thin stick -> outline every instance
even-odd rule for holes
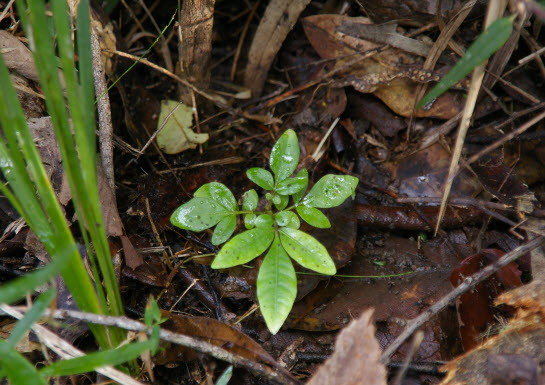
[[[411,361],[418,350],[423,340],[424,336],[424,331],[417,331],[413,339],[411,349],[409,353],[404,360],[402,365],[391,384],[394,385],[400,385],[405,375]]]
[[[256,1],[256,2],[251,10],[241,34],[235,53],[233,63],[231,70],[230,79],[233,82],[235,79],[236,71],[239,57],[241,52],[242,46],[244,41],[251,21],[260,2],[260,0]]]
[[[106,81],[104,68],[101,55],[101,50],[97,35],[93,32],[91,35],[92,59],[93,65],[93,74],[95,89],[95,93],[97,97],[97,104],[100,148],[100,152],[102,164],[109,186],[114,196],[116,192],[115,187],[115,181],[113,155],[113,145],[112,141],[113,135],[113,127],[111,117],[110,103]]]
[[[388,347],[381,356],[381,363],[386,364],[390,361],[390,357],[413,333],[433,316],[438,313],[460,296],[502,268],[528,252],[540,246],[545,240],[545,236],[540,236],[520,246],[506,254],[494,263],[487,266],[470,277],[465,278],[463,282],[417,317],[410,321],[405,329]]]
[[[458,165],[461,155],[466,134],[469,127],[481,85],[484,77],[486,65],[486,61],[473,70],[471,82],[461,119],[458,134],[453,152],[448,174],[443,193],[441,206],[435,229],[435,235],[438,232],[442,218],[444,216],[453,181],[456,175]],[[490,26],[494,20],[496,20],[505,7],[505,4],[497,2],[489,2],[485,20],[484,30]]]
[[[470,157],[465,163],[469,165],[480,158],[484,155],[490,152],[499,147],[506,142],[519,135],[526,131],[529,128],[540,121],[545,118],[545,112],[543,112],[525,123],[520,127],[506,135],[489,146],[485,148],[476,154]]]
[[[311,157],[316,162],[322,157],[323,153],[324,152],[321,152],[322,148],[330,134],[337,124],[341,118],[337,117],[334,122],[333,122],[324,136],[318,145]]]
[[[177,81],[183,85],[191,89],[196,93],[216,104],[218,107],[230,109],[227,105],[227,102],[221,97],[217,95],[213,95],[201,90],[186,80],[167,70],[143,58],[139,57],[120,51],[103,50],[106,52],[112,53],[119,56],[134,60],[151,68]]]

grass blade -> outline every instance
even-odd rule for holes
[[[47,381],[43,377],[39,375],[35,367],[20,354],[13,349],[9,348],[7,343],[0,339],[0,366],[1,370],[9,379],[12,384],[39,385],[48,385]]]
[[[515,15],[501,18],[492,23],[475,41],[469,48],[466,53],[432,90],[416,105],[418,110],[438,97],[451,87],[461,80],[475,68],[484,62],[506,42],[512,32]]]
[[[154,350],[158,343],[159,330],[157,325],[157,332],[154,333],[155,337],[143,342],[134,343],[115,349],[91,353],[84,356],[57,362],[42,369],[39,373],[45,376],[65,376],[93,371],[97,368],[104,366],[115,366],[136,359],[143,353],[148,350]]]

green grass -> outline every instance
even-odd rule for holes
[[[70,188],[79,226],[93,267],[93,279],[89,276],[82,261],[76,242],[69,228],[41,160],[3,59],[0,54],[0,120],[3,138],[0,142],[0,168],[4,177],[0,189],[44,245],[52,261],[49,265],[3,285],[0,289],[0,303],[11,303],[19,300],[60,273],[79,308],[83,311],[107,315],[123,315],[123,309],[112,262],[101,210],[97,184],[95,118],[88,0],[82,0],[79,5],[76,23],[76,42],[72,41],[72,31],[66,0],[51,0],[51,17],[47,17],[44,0],[16,0],[17,10],[33,53],[48,114],[51,118]],[[15,343],[40,315],[51,301],[54,292],[49,291],[40,298],[26,317],[18,323],[12,336],[7,342],[0,340],[1,353],[0,374],[8,376],[14,384],[22,378],[37,384],[45,383],[45,377],[38,375],[33,366],[14,350]],[[119,329],[95,325],[89,325],[99,345],[104,350],[102,358],[120,353],[109,349],[115,348],[125,339],[125,332]],[[150,348],[145,343],[129,349],[131,354],[115,364],[136,358],[138,352]],[[65,87],[60,86],[59,65],[62,71]],[[76,362],[77,366],[89,369],[93,365]],[[77,53],[78,61],[76,66],[74,46],[78,48]],[[105,363],[93,355],[95,362]],[[62,372],[43,370],[48,374]]]

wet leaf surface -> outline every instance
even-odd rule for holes
[[[182,334],[195,337],[201,339],[232,352],[240,355],[249,359],[264,363],[276,368],[283,370],[269,354],[262,347],[262,346],[240,331],[224,323],[214,319],[203,317],[188,316],[179,314],[174,314],[162,311],[161,315],[170,319],[163,325],[170,330]],[[183,354],[183,349],[177,348],[179,354]]]

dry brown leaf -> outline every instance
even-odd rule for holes
[[[46,171],[49,176],[55,191],[58,192],[61,188],[63,180],[64,169],[62,165],[62,160],[61,155],[55,136],[50,116],[36,119],[29,119],[28,124],[37,147]]]
[[[498,334],[479,347],[455,359],[443,367],[449,373],[440,385],[460,385],[517,384],[543,384],[545,379],[540,368],[540,363],[545,362],[545,282],[539,280],[505,293],[498,297],[497,304],[506,304],[519,307],[516,317],[510,321]]]
[[[373,310],[369,309],[360,316],[360,318],[354,321],[339,333],[335,346],[335,352],[320,368],[306,385],[358,385],[364,383],[367,385],[373,385],[386,384],[387,373],[384,365],[379,362],[381,350],[375,336],[375,328],[372,321]]]
[[[415,103],[418,83],[399,75],[405,72],[410,67],[420,68],[422,63],[414,57],[399,49],[391,48],[377,54],[373,55],[342,71],[339,75],[347,75],[356,80],[362,79],[363,85],[359,85],[358,89],[367,88],[397,114],[406,117],[412,116]],[[378,44],[339,32],[339,29],[348,30],[352,29],[365,28],[372,22],[368,19],[363,17],[350,17],[339,15],[317,15],[308,17],[303,20],[303,26],[308,39],[313,47],[323,59],[336,59],[335,71],[354,61],[358,54],[378,48]],[[429,109],[420,109],[413,115],[417,117],[431,117],[443,119],[449,119],[458,113],[464,105],[462,94],[454,92],[447,92],[438,98]],[[398,63],[404,63],[402,68]],[[387,79],[391,80],[385,83]]]
[[[525,285],[504,293],[498,297],[496,304],[506,304],[520,309],[518,310],[525,310],[529,312],[540,313],[545,317],[545,280],[535,280]]]
[[[128,237],[123,234],[120,238],[121,240],[125,257],[125,262],[127,266],[133,270],[135,269],[144,263],[144,260],[141,254],[137,251]]]
[[[104,221],[105,228],[107,236],[119,236],[123,235],[123,229],[121,220],[118,213],[117,206],[114,195],[109,186],[108,181],[100,164],[98,164],[97,171],[98,185],[99,195]]]
[[[112,59],[116,50],[117,41],[112,23],[104,20],[104,18],[97,14],[93,6],[91,9],[91,26],[92,32],[98,36],[98,40],[101,48],[101,53],[104,70],[107,75],[111,75],[114,67],[114,63]]]
[[[231,326],[213,318],[188,316],[180,314],[175,314],[162,310],[160,315],[169,319],[164,324],[165,328],[175,332],[204,340],[210,343],[223,348],[233,353],[244,357],[251,360],[267,364],[285,373],[287,373],[263,348],[260,344],[256,342],[245,334]],[[182,356],[187,353],[187,348],[178,345],[179,352],[177,356]]]
[[[44,264],[48,264],[52,261],[45,247],[43,244],[38,238],[33,231],[29,231],[27,236],[25,240],[25,249],[29,251],[33,255]]]
[[[438,17],[448,17],[465,3],[461,0],[438,1],[440,0],[415,0],[401,2],[398,0],[358,0],[358,5],[362,7],[365,11],[375,22],[382,23],[394,20],[406,19],[414,23],[417,22],[425,24],[437,21]]]
[[[530,252],[532,276],[535,281],[545,281],[545,253],[543,247],[538,247]],[[526,233],[529,240],[533,239],[540,235],[545,235],[544,227],[545,223],[544,223],[543,219],[533,218],[529,217],[523,224],[520,228],[526,230]]]
[[[256,32],[249,51],[248,62],[246,67],[244,84],[251,91],[253,99],[257,97],[261,94],[269,70],[275,57],[287,35],[295,24],[300,14],[311,0],[271,0],[268,4],[267,8]]]
[[[29,339],[30,330],[25,333],[17,343],[15,349],[17,352],[22,354],[27,353],[31,353],[35,351],[41,351],[42,346],[39,342],[33,341]],[[11,319],[6,319],[4,324],[0,325],[0,336],[3,340],[7,340],[10,336],[17,323]]]
[[[422,41],[406,37],[397,32],[397,23],[394,22],[377,25],[373,24],[361,24],[357,23],[351,24],[346,23],[340,26],[337,31],[347,34],[351,36],[355,36],[377,43],[390,45],[392,47],[398,48],[404,51],[425,57],[429,54],[431,47],[432,46]]]
[[[15,71],[27,78],[34,81],[38,81],[39,79],[37,71],[31,51],[21,42],[15,37],[8,32],[0,29],[0,50],[8,69]]]

